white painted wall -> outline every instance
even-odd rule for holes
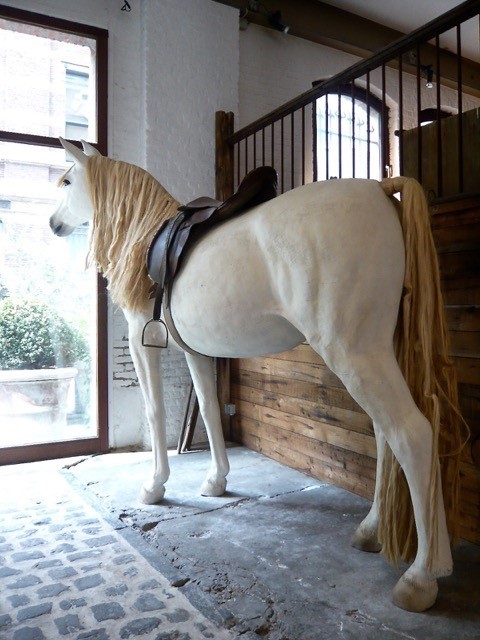
[[[271,111],[287,101],[312,88],[313,81],[329,77],[351,65],[359,59],[355,56],[296,37],[252,24],[245,30],[240,32],[240,70],[239,93],[239,125],[243,126]]]

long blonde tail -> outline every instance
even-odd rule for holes
[[[433,440],[429,509],[430,527],[430,564],[437,545],[437,500],[440,487],[438,470],[440,466],[448,529],[454,542],[458,536],[459,473],[460,455],[468,430],[459,410],[456,373],[453,363],[449,356],[448,338],[437,256],[430,225],[428,205],[421,185],[412,178],[400,177],[381,181],[381,185],[388,197],[400,191],[402,197],[401,220],[405,244],[406,263],[403,296],[401,302],[395,340],[397,359],[415,402],[432,426]],[[400,466],[387,446],[380,495],[380,516],[379,535],[385,556],[395,564],[400,560],[411,561],[416,555],[417,541],[409,490]]]

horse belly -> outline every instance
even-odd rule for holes
[[[242,233],[241,226],[236,233],[225,234],[222,229],[210,234],[207,242],[200,242],[190,254],[173,287],[171,309],[176,328],[187,345],[203,354],[220,357],[253,357],[289,350],[303,341],[304,337],[285,317],[279,303],[261,252],[252,233]]]
[[[180,322],[175,324],[183,340],[194,350],[209,356],[228,358],[248,358],[288,351],[304,341],[304,336],[299,332],[286,320],[280,316],[245,317],[241,322],[231,324],[221,326],[217,319],[202,316],[197,323],[195,328],[190,330]]]

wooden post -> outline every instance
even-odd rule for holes
[[[231,112],[224,112],[220,111],[215,113],[215,144],[216,148],[215,157],[216,197],[219,200],[225,200],[233,194],[234,174],[234,164],[233,145],[227,140],[233,135],[234,129],[234,114]]]
[[[234,163],[233,146],[229,141],[229,137],[234,133],[234,113],[220,111],[215,113],[215,144],[216,148],[215,159],[216,193],[215,197],[219,200],[225,200],[233,194],[234,176]],[[217,358],[217,391],[219,400],[224,437],[229,440],[231,436],[231,418],[225,411],[225,407],[230,401],[230,363],[228,359]]]

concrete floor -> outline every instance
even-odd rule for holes
[[[171,457],[171,474],[164,503],[157,506],[142,506],[137,499],[138,491],[150,468],[150,453],[121,453],[90,457],[69,467],[67,474],[76,489],[138,548],[158,562],[161,571],[177,575],[200,609],[217,616],[240,637],[264,637],[270,640],[404,639],[417,640],[480,640],[480,547],[464,543],[455,551],[455,570],[453,575],[440,581],[440,593],[435,607],[423,614],[413,614],[398,609],[390,601],[390,592],[401,572],[388,564],[381,555],[361,553],[350,546],[350,537],[370,507],[367,501],[329,484],[319,482],[241,447],[234,447],[229,452],[232,470],[229,477],[228,493],[222,498],[207,498],[199,496],[199,489],[208,468],[209,453],[203,452]]]

